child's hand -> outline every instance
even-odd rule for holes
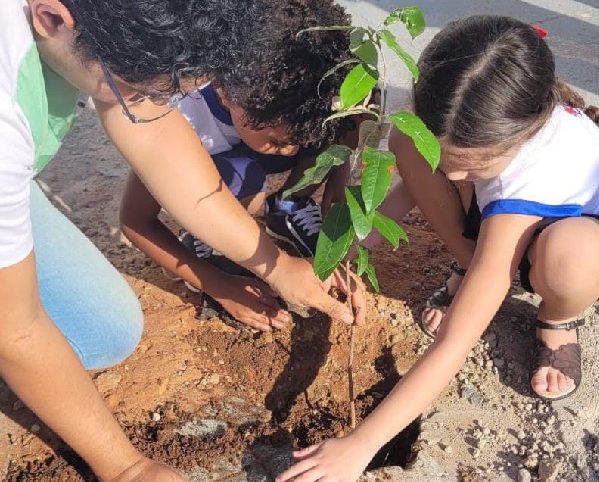
[[[283,329],[291,323],[291,315],[280,307],[276,295],[269,286],[259,280],[240,276],[229,276],[224,284],[220,288],[217,293],[212,290],[209,294],[222,305],[225,310],[238,321],[251,327],[263,331],[270,331],[274,328]]]
[[[276,478],[276,482],[285,482],[293,479],[297,482],[313,482],[317,481],[338,482],[355,482],[365,470],[373,455],[366,447],[350,435],[343,438],[329,440],[293,453],[298,462]]]
[[[162,464],[158,463],[146,458],[143,458],[130,467],[110,482],[185,482],[189,480],[174,470]]]
[[[320,281],[315,274],[312,266],[308,260],[294,257],[281,253],[274,268],[266,278],[271,287],[289,304],[304,308],[315,308],[328,315],[334,320],[350,324],[363,324],[365,320],[366,306],[366,301],[364,293],[364,286],[358,278],[352,275],[352,284],[349,290],[344,280],[345,276],[338,272],[325,282]],[[352,298],[354,313],[351,313],[346,304],[340,302],[329,295],[330,288],[338,288],[345,293],[349,293]]]

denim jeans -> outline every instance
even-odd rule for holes
[[[143,328],[143,316],[138,299],[124,279],[84,234],[52,205],[34,181],[31,191],[31,214],[38,281],[41,299],[46,311],[64,335],[87,369],[107,368],[120,362],[132,353],[140,339]]]

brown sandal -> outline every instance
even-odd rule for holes
[[[432,295],[426,300],[426,309],[434,309],[445,310],[450,306],[454,298],[454,295],[451,296],[446,282],[443,286],[434,291]],[[455,261],[451,263],[450,268],[452,272],[462,277],[466,275],[467,270],[463,268]],[[421,315],[418,321],[418,324],[421,329],[429,338],[434,338],[436,334],[430,331],[424,322]]]
[[[553,350],[546,346],[543,341],[537,338],[537,342],[536,351],[534,359],[531,379],[540,368],[547,367],[557,370],[574,381],[574,385],[570,391],[554,396],[543,396],[533,391],[538,398],[547,401],[555,401],[563,399],[570,396],[577,390],[581,383],[582,379],[581,361],[582,357],[581,345],[578,343],[569,343],[561,346],[557,349]],[[550,324],[537,319],[537,327],[542,329],[553,330],[564,330],[568,331],[576,329],[578,337],[578,328],[584,325],[584,320],[580,319],[571,322],[558,324]]]

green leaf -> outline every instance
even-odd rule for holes
[[[401,22],[405,25],[412,38],[415,38],[424,32],[426,23],[424,15],[420,8],[416,6],[405,7],[399,8],[391,12],[384,22],[385,27]]]
[[[377,48],[372,40],[366,40],[356,48],[352,52],[355,56],[366,64],[373,69],[376,69],[378,65],[378,52]]]
[[[395,158],[394,154],[388,151],[379,151],[366,146],[362,154],[362,159],[365,166],[362,175],[361,186],[362,196],[367,213],[372,213],[382,202],[385,198],[392,182],[392,169],[395,164]]]
[[[351,245],[355,235],[352,225],[348,206],[344,203],[336,203],[330,210],[325,219],[318,239],[314,261],[314,271],[321,280],[326,280],[334,271],[345,257]]]
[[[392,219],[385,216],[376,210],[373,219],[373,225],[381,235],[387,239],[394,249],[398,248],[401,241],[408,242],[408,236],[404,229]]]
[[[368,68],[366,64],[359,64],[350,71],[343,82],[340,89],[341,108],[346,109],[360,102],[365,99],[376,85],[378,80],[378,72]]]
[[[320,80],[317,89],[319,95],[320,97],[320,88],[322,83],[330,76],[334,74],[339,70],[347,65],[356,64],[354,63],[359,63],[361,62],[357,59],[349,59],[347,60],[342,62],[338,64],[334,67],[328,70],[323,76]]]
[[[329,172],[333,167],[342,165],[348,160],[353,152],[349,147],[341,145],[332,145],[318,156],[314,166],[306,170],[301,178],[296,185],[284,191],[282,197],[286,198],[295,193],[309,186],[322,183]]]
[[[417,149],[434,171],[439,166],[441,155],[441,148],[438,140],[419,117],[412,113],[406,111],[398,113],[392,114],[388,117],[392,121],[396,128],[411,138],[412,138]]]
[[[362,107],[351,107],[349,109],[334,113],[325,119],[323,125],[332,120],[340,118],[348,117],[354,115],[371,115],[379,119],[380,117],[377,111],[370,108]]]
[[[345,188],[345,195],[349,209],[350,215],[355,233],[359,240],[365,239],[372,230],[373,224],[373,215],[365,212],[361,191],[359,186],[350,186]]]
[[[358,255],[357,262],[357,275],[361,277],[364,273],[369,263],[369,254],[367,249],[359,245],[357,248]]]
[[[412,76],[415,80],[417,82],[419,78],[419,69],[417,64],[413,57],[406,51],[400,46],[396,38],[390,31],[384,29],[379,32],[379,36],[391,50],[393,50],[398,57],[402,60],[410,72]]]
[[[382,136],[382,132],[379,123],[375,121],[370,119],[366,119],[360,123],[359,132],[359,147],[368,146],[376,148],[380,142]]]
[[[369,262],[367,268],[366,266],[365,272],[372,286],[377,293],[380,292],[380,288],[378,278],[376,274],[376,271],[373,265]]]
[[[355,27],[350,33],[350,48],[349,46],[351,52],[355,51],[364,41],[364,38],[367,33],[366,29],[362,27]]]

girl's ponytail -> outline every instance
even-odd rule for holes
[[[599,107],[594,106],[590,106],[586,107],[584,111],[587,116],[599,126]]]
[[[599,126],[599,108],[591,105],[587,106],[585,101],[582,97],[563,81],[557,79],[553,93],[554,98],[557,103],[565,104],[575,108],[583,110],[586,115],[596,124]]]

